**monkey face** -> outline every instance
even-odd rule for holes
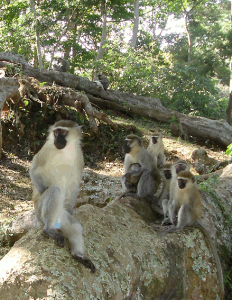
[[[125,143],[122,148],[122,150],[126,153],[130,153],[131,149],[131,141],[126,139],[125,142]]]
[[[171,174],[171,170],[170,169],[166,169],[165,171],[164,169],[164,175],[167,180],[170,180],[172,176]]]
[[[65,137],[68,135],[68,130],[63,129],[59,128],[54,130],[54,145],[55,145],[57,149],[61,149],[65,148],[67,142]]]
[[[178,178],[178,186],[180,189],[184,189],[186,187],[187,179]]]
[[[156,144],[158,141],[158,136],[152,136],[151,139],[153,144]]]
[[[176,171],[176,175],[177,174],[180,172],[185,170],[186,169],[186,165],[181,163],[178,163],[175,167]]]

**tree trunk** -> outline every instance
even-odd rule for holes
[[[191,136],[212,140],[226,147],[231,144],[232,138],[232,128],[225,120],[213,120],[201,117],[196,117],[185,115],[184,114],[167,109],[162,105],[159,99],[150,98],[117,91],[105,91],[97,87],[95,83],[83,77],[77,75],[61,72],[46,70],[41,70],[31,67],[25,60],[23,56],[7,52],[5,53],[0,53],[0,61],[7,61],[17,63],[21,63],[23,75],[36,78],[41,82],[45,82],[50,85],[54,82],[58,85],[71,88],[80,91],[85,91],[89,100],[100,108],[117,110],[130,115],[135,114],[167,123],[171,123],[175,118],[175,122],[176,134],[184,137]],[[90,103],[88,105],[89,108]]]
[[[10,97],[15,103],[20,99],[19,88],[19,83],[17,79],[15,78],[0,78],[0,117],[5,101],[8,100]],[[0,160],[1,158],[2,139],[2,134],[1,117],[0,119]]]
[[[72,25],[72,19],[74,18],[77,7],[72,11],[72,13],[70,17],[69,17],[67,25],[63,32],[60,35],[60,36],[54,46],[53,49],[50,62],[49,67],[50,68],[52,68],[52,65],[55,53],[58,46],[59,45],[62,38],[62,37],[66,35],[69,29],[70,25],[71,23]],[[68,59],[68,57],[64,55],[64,57],[62,58]]]
[[[188,64],[192,63],[191,62],[191,37],[188,27],[188,15],[186,11],[185,14],[185,27],[187,35],[188,41]]]
[[[230,72],[231,70],[230,77],[230,85],[229,83],[230,89],[230,94],[228,104],[226,111],[226,117],[228,124],[232,125],[231,124],[231,119],[232,103],[232,59],[231,57],[230,66]],[[231,28],[232,26],[232,0],[231,1]]]
[[[138,31],[139,21],[139,0],[135,0],[134,5],[134,16],[133,33],[132,38],[130,44],[131,47],[134,48],[135,48],[137,40]]]
[[[102,1],[101,6],[102,24],[102,35],[100,44],[96,59],[97,60],[103,59],[103,57],[105,50],[103,47],[106,41],[107,31],[107,0],[106,1]]]
[[[231,93],[230,94],[227,107],[226,112],[226,119],[229,125],[230,124],[231,126],[231,119],[232,103],[232,91],[229,92]],[[231,81],[230,88],[231,91],[231,85],[232,83]],[[232,70],[231,71],[232,73]]]
[[[30,0],[30,4],[32,11],[34,15],[34,17],[35,27],[34,25],[36,36],[36,43],[37,53],[39,64],[39,68],[42,69],[43,67],[42,56],[40,44],[40,40],[37,27],[36,12],[36,11],[33,0]]]

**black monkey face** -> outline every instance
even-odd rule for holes
[[[57,149],[61,149],[65,148],[67,142],[65,137],[68,135],[68,130],[63,129],[59,128],[54,130],[54,145],[55,145]]]
[[[123,146],[122,150],[126,153],[130,153],[131,149],[130,145],[131,143],[131,141],[129,140],[125,140],[125,144]]]
[[[172,176],[171,174],[171,170],[167,169],[168,170],[164,170],[164,175],[167,180],[170,180]]]
[[[178,186],[180,189],[184,189],[186,187],[187,179],[178,178]]]
[[[158,136],[152,136],[151,140],[152,138],[152,143],[155,144],[158,142]]]
[[[186,169],[186,165],[182,163],[179,163],[175,166],[176,170],[176,174],[177,174],[181,171],[184,171]]]

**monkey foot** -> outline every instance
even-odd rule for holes
[[[77,261],[81,263],[86,267],[92,270],[90,271],[93,273],[94,273],[96,269],[94,265],[91,260],[83,255],[84,256],[74,255],[73,254],[73,258],[77,260]]]

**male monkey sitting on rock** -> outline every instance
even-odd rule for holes
[[[33,199],[37,221],[39,225],[43,224],[43,231],[52,237],[59,246],[64,246],[64,237],[68,238],[71,248],[71,256],[75,259],[91,270],[91,272],[95,272],[95,267],[91,260],[84,255],[84,242],[81,226],[72,215],[74,205],[76,201],[83,170],[84,162],[81,147],[81,131],[79,126],[75,122],[60,120],[50,127],[48,137],[46,142],[42,148],[34,157],[29,171],[32,182],[34,186],[33,195]]]

